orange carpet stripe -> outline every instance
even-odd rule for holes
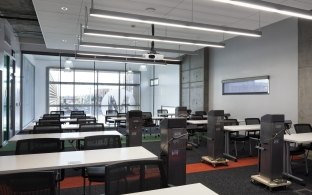
[[[186,169],[186,173],[188,174],[192,173],[205,172],[210,171],[227,169],[236,168],[247,166],[257,165],[258,161],[258,158],[256,157],[251,157],[253,158],[249,158],[239,159],[238,162],[229,161],[228,164],[228,166],[221,165],[214,168],[212,165],[204,163],[201,163],[187,164]]]
[[[239,159],[238,162],[229,161],[227,166],[220,165],[215,168],[212,165],[204,163],[199,163],[187,164],[186,168],[186,172],[187,174],[194,173],[211,171],[218,170],[235,168],[247,166],[255,165],[259,162],[257,157],[253,157],[251,158],[247,158]],[[73,177],[66,177],[61,183],[61,189],[71,188],[82,187],[83,185],[83,178],[80,176],[75,176]],[[92,183],[92,185],[103,185],[103,183]],[[89,184],[88,180],[86,178],[86,186],[90,185]]]
[[[82,187],[83,185],[83,178],[80,176],[74,176],[72,177],[67,177],[62,181],[61,181],[60,185],[61,189],[73,188]],[[103,185],[103,183],[97,183],[94,182],[90,185],[94,186],[92,185]],[[87,178],[86,180],[86,188],[88,188],[89,183]]]

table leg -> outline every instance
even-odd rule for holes
[[[223,155],[227,158],[231,160],[235,160],[233,161],[237,162],[237,158],[231,155],[230,154],[230,135],[229,131],[225,131],[225,151]]]
[[[303,185],[305,185],[305,184],[304,180],[300,178],[293,175],[292,174],[291,165],[290,154],[289,149],[290,151],[290,142],[286,142],[285,140],[284,145],[284,153],[283,170],[283,175]]]

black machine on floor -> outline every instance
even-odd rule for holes
[[[228,161],[228,160],[223,157],[225,143],[224,142],[224,126],[223,122],[224,118],[224,111],[222,110],[212,110],[208,112],[208,118],[207,139],[208,155],[202,157],[202,161],[212,164],[214,167],[218,164],[223,164],[227,165]]]
[[[165,168],[168,178],[168,183],[175,185],[186,185],[186,152],[187,138],[186,123],[186,119],[180,118],[167,118],[162,120],[160,124],[161,132],[161,158],[164,162]]]
[[[142,116],[142,111],[138,110],[132,110],[127,112],[126,121],[126,129],[127,133],[126,140],[126,145],[127,147],[138,146],[142,146],[142,123],[143,125]]]
[[[285,124],[284,115],[272,115],[268,114],[261,117],[260,143],[260,146],[257,148],[260,150],[259,155],[259,174],[251,176],[251,182],[258,182],[263,184],[271,188],[284,186],[288,186],[292,183],[282,178],[283,168],[283,154],[284,138]]]

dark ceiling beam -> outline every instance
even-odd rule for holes
[[[14,20],[18,20],[33,21],[38,21],[38,19],[34,18],[26,18],[22,17],[10,16],[4,16],[0,15],[0,18],[6,19],[10,20],[10,19]]]

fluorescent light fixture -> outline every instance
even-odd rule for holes
[[[82,47],[89,48],[111,49],[120,50],[133,51],[146,52],[150,51],[150,47],[142,47],[136,46],[122,45],[106,44],[100,43],[84,42],[80,42],[80,46]],[[191,51],[182,50],[166,49],[161,48],[157,48],[155,49],[159,52],[178,53],[182,54],[195,55],[195,52]]]
[[[261,37],[262,33],[260,31],[256,31],[227,27],[198,23],[191,22],[166,19],[148,16],[139,15],[117,12],[104,10],[94,9],[90,8],[90,16],[108,19],[118,20],[125,21],[141,23],[158,25],[171,27],[188,29],[202,31],[208,31],[213,32],[230,34],[246,36],[255,37]]]
[[[235,5],[263,11],[272,12],[290,16],[306,19],[312,20],[312,12],[308,10],[304,10],[279,4],[272,3],[259,0],[210,0],[213,1]]]
[[[156,60],[153,60],[147,59],[141,56],[135,55],[129,55],[117,54],[105,53],[91,52],[93,53],[85,52],[77,52],[76,54],[78,55],[93,56],[109,57],[114,58],[118,58],[133,59],[144,60],[153,62]],[[180,62],[180,60],[178,59],[170,58],[166,58],[160,61],[173,62]]]
[[[144,41],[152,41],[166,43],[172,44],[187,45],[197,46],[208,47],[224,48],[226,46],[222,43],[209,42],[205,41],[191,40],[182,39],[157,36],[142,35],[127,33],[116,32],[88,29],[84,29],[84,34],[87,35],[92,36],[96,36],[112,38],[126,39]]]
[[[82,61],[88,61],[92,62],[96,61],[103,62],[120,63],[136,64],[143,65],[141,64],[148,65],[154,65],[161,66],[165,66],[168,64],[165,62],[142,62],[129,59],[124,60],[116,59],[117,60],[113,59],[109,59],[93,58],[80,57],[76,57],[75,60]]]

